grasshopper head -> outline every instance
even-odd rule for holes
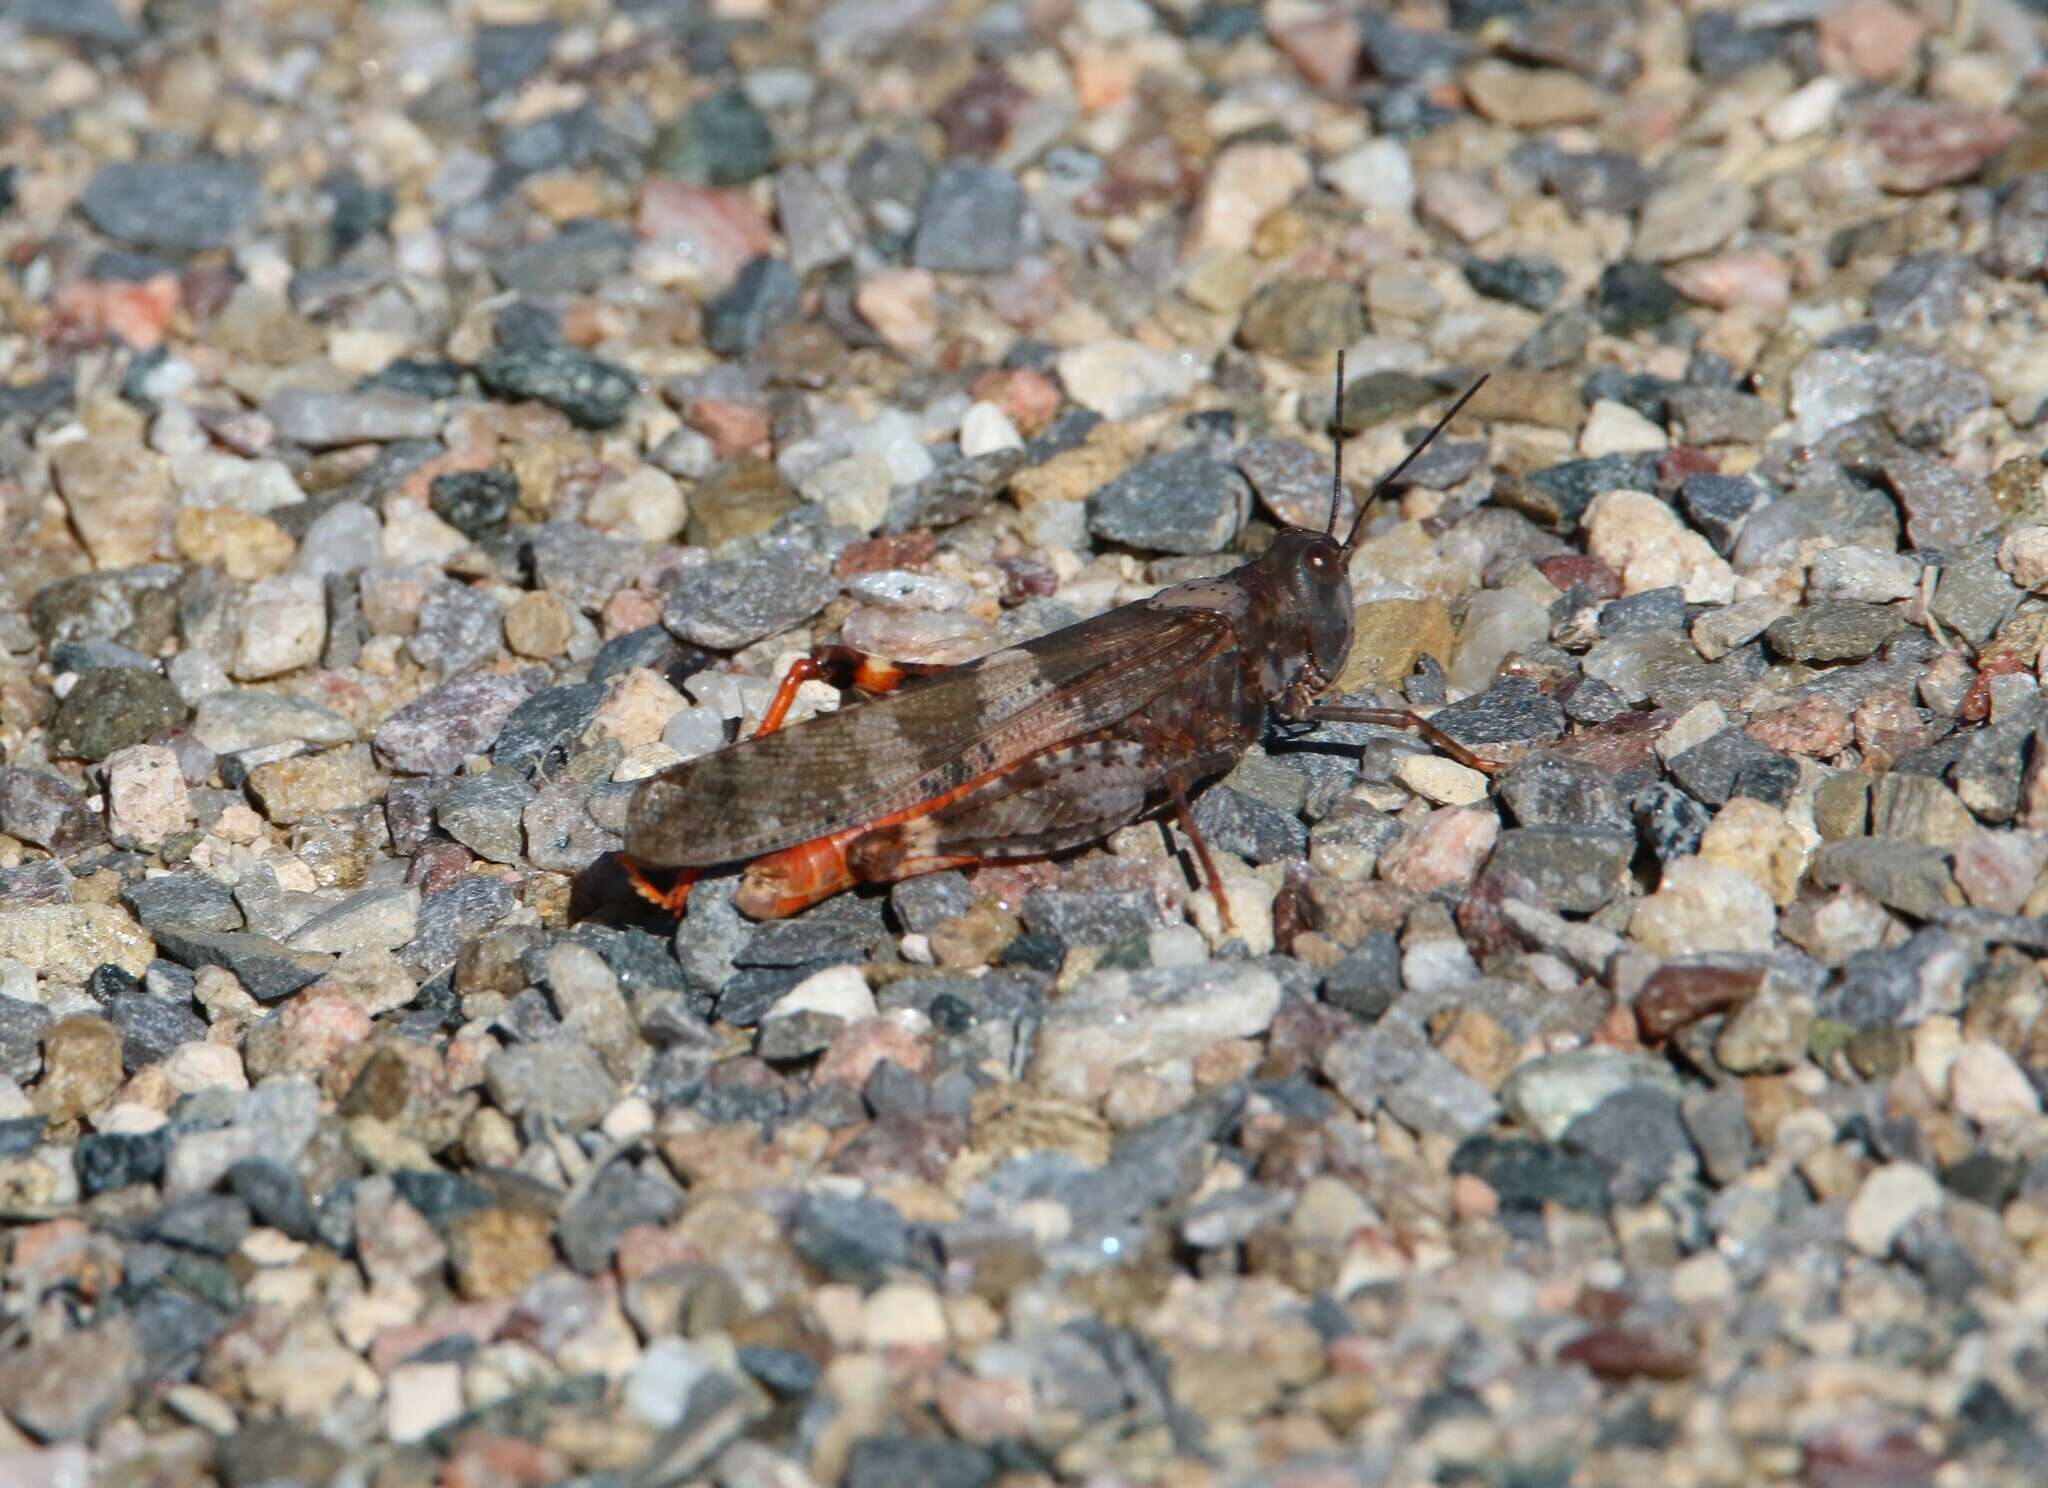
[[[1285,601],[1305,633],[1309,659],[1324,679],[1334,679],[1344,666],[1352,642],[1354,617],[1348,570],[1348,554],[1341,543],[1329,534],[1308,529],[1288,528],[1276,537],[1266,556]]]

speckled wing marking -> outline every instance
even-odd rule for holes
[[[1154,607],[1140,602],[980,659],[884,697],[846,707],[682,765],[646,781],[631,802],[625,838],[627,855],[652,868],[701,867],[751,859],[909,808],[1015,761],[1117,722],[1146,703],[1233,638],[1229,621],[1209,610]]]

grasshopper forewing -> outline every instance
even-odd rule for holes
[[[1191,582],[958,667],[926,673],[827,647],[821,658],[875,698],[781,728],[798,683],[822,669],[817,659],[792,667],[753,738],[647,778],[632,797],[625,836],[626,869],[641,894],[678,914],[699,871],[727,863],[748,863],[735,903],[753,918],[784,917],[856,884],[888,882],[950,868],[1046,856],[1097,841],[1134,820],[1170,807],[1191,840],[1227,927],[1223,889],[1188,808],[1189,792],[1230,769],[1264,730],[1269,708],[1290,720],[1339,719],[1432,729],[1406,710],[1324,708],[1315,702],[1344,668],[1355,622],[1347,569],[1374,497],[1400,476],[1485,380],[1468,388],[1405,459],[1376,484],[1342,542],[1334,533],[1343,486],[1341,431],[1329,529],[1285,528],[1261,557],[1219,577]],[[683,870],[666,893],[649,885],[640,868]],[[1344,368],[1339,358],[1337,407],[1341,424]]]

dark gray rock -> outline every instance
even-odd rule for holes
[[[544,689],[520,702],[505,719],[491,751],[495,765],[525,772],[542,766],[555,751],[565,749],[586,732],[604,698],[605,690],[600,681]]]
[[[761,255],[749,261],[730,286],[712,299],[705,308],[705,342],[719,354],[737,358],[753,351],[769,332],[797,318],[801,308],[801,283],[795,271],[782,259]]]
[[[1210,554],[1226,549],[1250,510],[1250,488],[1244,477],[1201,445],[1190,445],[1180,450],[1147,459],[1095,491],[1087,501],[1090,531],[1101,538],[1147,551],[1182,554]]]
[[[105,830],[98,816],[87,807],[84,797],[64,780],[49,772],[15,767],[0,767],[0,831],[64,857],[105,840]]]
[[[1581,761],[1550,753],[1531,756],[1496,778],[1495,790],[1521,827],[1566,825],[1626,828],[1630,819],[1607,773]]]
[[[600,1275],[612,1264],[623,1232],[636,1224],[663,1225],[679,1216],[683,1198],[672,1182],[659,1181],[626,1162],[615,1162],[604,1169],[583,1195],[560,1216],[555,1235],[569,1264],[584,1275]]]
[[[153,733],[175,729],[185,721],[187,707],[169,682],[152,669],[111,667],[84,673],[62,701],[51,724],[50,747],[53,754],[98,761],[122,747],[145,742]]]
[[[790,1226],[790,1241],[797,1254],[832,1280],[867,1285],[884,1280],[891,1271],[910,1265],[912,1254],[909,1224],[892,1204],[875,1197],[846,1197],[806,1193],[799,1201]]]
[[[1133,935],[1140,936],[1165,922],[1151,893],[1143,890],[1080,890],[1038,889],[1026,895],[1020,910],[1026,927],[1032,934],[1053,936],[1066,945],[1112,945]]]
[[[42,1039],[44,1031],[56,1019],[47,1007],[9,997],[0,997],[0,1072],[23,1086],[33,1081],[42,1068]]]
[[[1779,618],[1766,629],[1765,637],[1775,655],[1791,660],[1814,664],[1865,660],[1906,627],[1904,617],[1891,607],[1844,600],[1820,602]]]
[[[501,765],[487,772],[459,779],[442,795],[435,808],[435,821],[454,839],[489,861],[509,864],[519,861],[524,843],[521,815],[536,794],[519,771]]]
[[[920,268],[954,272],[995,272],[1011,268],[1022,250],[1025,198],[1021,184],[1011,171],[969,162],[953,161],[939,167],[923,197],[911,257]]]
[[[1221,783],[1207,788],[1192,807],[1196,827],[1213,849],[1229,852],[1257,863],[1299,860],[1306,856],[1309,831],[1297,815]]]
[[[1886,906],[1924,918],[1936,914],[1956,901],[1957,894],[1944,850],[1894,838],[1847,838],[1823,844],[1814,857],[1809,876],[1824,888],[1850,883]]]
[[[1774,750],[1741,729],[1730,726],[1667,762],[1672,780],[1694,799],[1718,807],[1737,795],[1781,805],[1789,800],[1798,782],[1798,762]]]
[[[803,624],[836,596],[839,586],[829,572],[793,556],[779,553],[764,558],[715,560],[684,571],[669,590],[662,612],[662,623],[679,639],[715,650],[732,651]]]
[[[164,1060],[183,1043],[206,1039],[207,1023],[185,1002],[138,991],[114,999],[105,1007],[105,1015],[121,1034],[123,1066],[130,1074]]]
[[[1667,1179],[1690,1177],[1697,1167],[1697,1158],[1680,1110],[1680,1103],[1668,1090],[1640,1086],[1619,1090],[1570,1123],[1559,1140],[1565,1151],[1594,1159],[1607,1173],[1610,1198],[1617,1203],[1634,1206],[1647,1202]]]
[[[333,966],[332,956],[295,950],[270,937],[243,932],[210,931],[187,926],[162,925],[154,931],[159,952],[172,961],[191,969],[217,965],[233,973],[252,997],[263,1003],[275,1001],[294,993],[327,973]]]
[[[230,162],[198,160],[172,163],[130,161],[107,164],[97,171],[79,199],[80,210],[100,232],[139,247],[179,255],[223,247],[233,242],[258,211],[263,201],[261,181],[255,171]]]
[[[1590,913],[1604,906],[1626,891],[1628,868],[1637,844],[1634,831],[1598,826],[1554,825],[1514,828],[1502,833],[1488,862],[1488,871],[1516,875],[1530,883],[1548,907],[1570,913]]]
[[[451,966],[463,945],[509,913],[517,900],[513,887],[496,877],[472,874],[463,877],[447,888],[423,896],[419,910],[418,933],[400,954],[410,967],[430,975]]]
[[[136,879],[123,886],[120,900],[146,929],[155,932],[161,925],[171,924],[212,931],[233,931],[243,928],[243,915],[229,886],[206,874],[191,872]]]
[[[1430,720],[1435,729],[1480,758],[1502,760],[1517,757],[1524,751],[1561,738],[1565,731],[1564,709],[1554,698],[1544,693],[1533,678],[1513,674],[1499,678],[1482,692],[1438,710]]]
[[[476,368],[479,380],[491,394],[512,401],[532,399],[556,408],[582,429],[607,429],[619,423],[638,390],[638,379],[628,370],[586,352],[565,346],[523,345],[499,348],[487,354]]]

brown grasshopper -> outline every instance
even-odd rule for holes
[[[1340,436],[1328,529],[1284,528],[1259,558],[1219,577],[1187,582],[1055,632],[951,668],[909,667],[831,646],[791,667],[751,739],[646,778],[629,804],[624,865],[639,893],[679,914],[699,873],[724,863],[749,862],[734,902],[752,918],[783,918],[855,885],[890,882],[942,870],[1046,856],[1091,843],[1169,805],[1194,849],[1227,930],[1230,921],[1218,872],[1188,808],[1189,792],[1232,768],[1263,732],[1269,708],[1286,720],[1353,722],[1415,728],[1461,761],[1480,763],[1409,710],[1328,706],[1315,701],[1342,671],[1354,637],[1348,566],[1374,499],[1403,473],[1478,389],[1469,387],[1413,450],[1374,486],[1343,542],[1334,537],[1343,486]],[[781,728],[800,682],[828,673],[864,692],[887,695]],[[666,893],[646,881],[641,867],[683,870]],[[1339,419],[1344,387],[1341,357],[1337,373]]]

